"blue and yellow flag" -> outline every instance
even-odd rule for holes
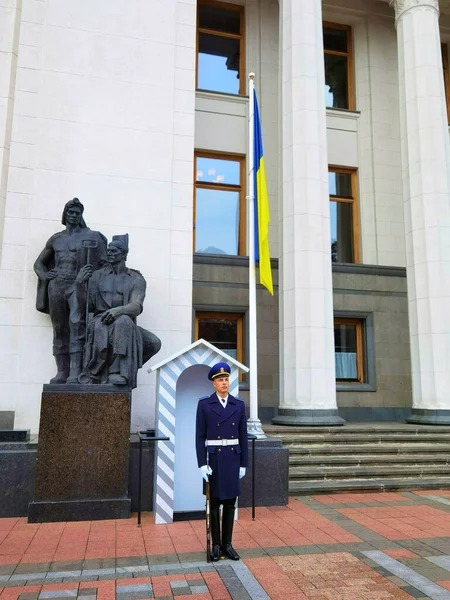
[[[254,154],[255,200],[254,204],[255,208],[255,260],[259,262],[260,283],[265,286],[273,296],[273,287],[268,236],[270,217],[269,202],[266,184],[261,127],[256,91],[254,93]]]

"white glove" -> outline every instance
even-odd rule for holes
[[[213,471],[209,465],[203,465],[205,466],[201,466],[200,469],[203,478],[207,483],[208,481],[208,476],[212,474]]]
[[[245,476],[246,472],[246,468],[244,467],[240,467],[239,474],[239,479],[243,478]]]

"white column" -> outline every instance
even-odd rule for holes
[[[321,4],[320,0],[281,0],[280,5],[282,79],[281,83],[282,105],[282,236],[280,302],[280,350],[281,354],[280,377],[280,407],[273,423],[293,425],[325,424],[338,425],[344,424],[337,412],[334,353],[333,312],[329,200],[326,135],[325,84]]]
[[[400,125],[402,144],[402,173],[404,204],[409,316],[413,393],[413,411],[412,422],[433,423],[450,423],[450,210],[449,137],[439,30],[439,9],[437,0],[394,0],[397,32],[399,61]]]

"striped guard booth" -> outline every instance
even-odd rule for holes
[[[249,372],[248,368],[202,338],[181,351],[150,368],[148,372],[157,372],[157,388],[156,392],[157,400],[155,410],[156,432],[160,435],[171,439],[166,442],[159,442],[155,448],[156,463],[155,468],[154,497],[154,515],[156,524],[173,523],[174,475],[175,450],[176,438],[176,420],[175,416],[176,400],[176,390],[178,378],[187,369],[196,365],[204,365],[210,367],[220,361],[225,361],[231,366],[230,385],[229,393],[234,396],[239,396],[239,370]]]

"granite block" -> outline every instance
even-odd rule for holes
[[[289,480],[289,449],[283,447],[281,440],[277,438],[268,438],[261,440],[255,440],[255,506],[279,506],[288,504]],[[249,463],[246,475],[241,481],[241,494],[239,498],[239,506],[248,507],[252,505],[252,478],[253,466],[252,443],[249,443]]]
[[[12,430],[14,426],[15,411],[6,411],[2,410],[4,411],[0,411],[0,430]]]
[[[30,441],[30,430],[18,430],[0,429],[0,442],[26,442]]]
[[[128,496],[129,438],[131,395],[129,391],[112,391],[78,392],[66,390],[64,386],[59,386],[60,391],[46,390],[55,386],[44,386],[42,397],[35,487],[33,500],[29,507],[29,522],[38,522],[129,518],[131,502]]]
[[[13,443],[0,444],[0,480],[2,483],[0,486],[0,518],[22,516],[27,514],[28,506],[33,494],[36,464],[36,444],[18,444],[16,450]]]

